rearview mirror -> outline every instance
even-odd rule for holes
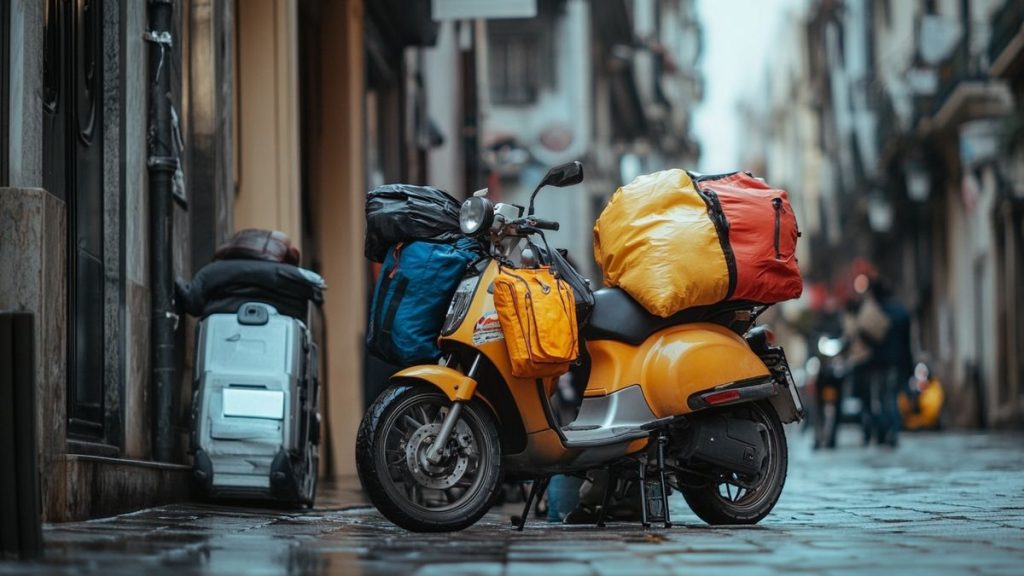
[[[542,187],[548,185],[558,187],[564,187],[574,185],[583,181],[584,177],[582,163],[578,161],[575,161],[551,168],[539,185]]]
[[[575,161],[551,168],[535,189],[531,195],[529,204],[528,215],[533,215],[534,211],[534,200],[539,190],[545,186],[565,187],[577,184],[583,181],[584,177],[583,170],[583,164],[579,161]]]

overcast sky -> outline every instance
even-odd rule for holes
[[[705,173],[729,172],[745,168],[738,165],[741,142],[739,120],[736,110],[737,102],[743,93],[761,84],[760,80],[765,74],[766,58],[770,56],[771,35],[785,6],[793,4],[799,0],[697,0],[698,14],[704,29],[703,73],[705,78],[704,102],[696,109],[695,121],[696,135],[702,146],[702,154],[698,170]]]

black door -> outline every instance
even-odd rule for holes
[[[44,91],[44,188],[66,201],[68,232],[68,435],[99,440],[103,439],[104,374],[103,180],[102,55],[102,2],[98,0],[47,0],[45,16]]]

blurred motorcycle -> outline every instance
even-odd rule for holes
[[[838,427],[842,418],[843,387],[847,372],[844,360],[841,354],[845,344],[841,338],[822,333],[817,340],[814,354],[807,360],[806,373],[813,391],[814,405],[813,415],[814,435],[814,448],[835,448]]]

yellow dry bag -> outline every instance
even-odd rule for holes
[[[594,245],[595,259],[601,267],[606,285],[620,287],[653,314],[666,317],[686,308],[717,303],[728,298],[730,275],[722,243],[706,203],[685,171],[674,169],[637,177],[633,182],[618,189],[600,216],[594,228]]]
[[[578,355],[578,331],[574,295],[568,283],[556,276],[549,267],[533,268],[514,268],[501,267],[495,280],[493,298],[511,361],[513,375],[520,378],[535,378],[555,376],[565,373]]]

